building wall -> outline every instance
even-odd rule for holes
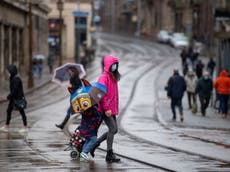
[[[18,68],[21,75],[28,74],[29,59],[28,38],[29,40],[28,19],[28,7],[26,3],[19,1],[7,0],[1,0],[0,3],[0,82],[4,82],[4,73],[6,68],[10,63],[15,64]],[[33,15],[33,41],[34,39],[33,49],[34,53],[39,52],[45,55],[49,54],[48,53],[48,47],[47,40],[48,34],[47,19],[48,7],[37,5],[33,5],[32,11]]]
[[[65,1],[64,5],[64,9],[62,13],[64,25],[62,35],[63,35],[62,39],[63,41],[62,48],[63,56],[67,58],[67,59],[71,59],[74,57],[75,53],[75,40],[74,19],[74,15],[71,13],[74,11],[79,11],[77,1]],[[82,1],[86,3],[81,3],[80,6],[80,11],[89,12],[89,16],[87,18],[87,28],[88,26],[87,33],[87,46],[89,46],[90,47],[92,43],[91,41],[91,37],[90,28],[92,15],[91,11],[92,11],[91,1]],[[55,19],[54,18],[58,19],[59,17],[59,12],[57,9],[56,1],[50,1],[49,6],[51,8],[51,12],[49,14],[49,18]]]

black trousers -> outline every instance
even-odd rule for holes
[[[11,124],[10,123],[12,112],[14,109],[14,104],[12,100],[9,102],[9,104],[7,110],[6,126],[7,125]],[[27,120],[24,109],[19,109],[20,114],[21,114],[24,126],[27,126]]]
[[[204,116],[205,115],[207,107],[208,107],[210,99],[210,96],[205,97],[201,96],[199,96],[201,107],[201,112]]]

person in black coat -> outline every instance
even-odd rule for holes
[[[27,117],[26,117],[24,109],[18,106],[17,107],[16,100],[20,100],[25,99],[24,97],[23,86],[22,82],[20,78],[17,74],[17,69],[15,65],[9,65],[7,68],[6,75],[7,73],[7,79],[9,79],[10,94],[4,99],[8,101],[9,101],[8,107],[7,110],[7,116],[5,126],[4,126],[0,129],[8,132],[10,123],[12,111],[15,109],[19,110],[20,114],[21,114],[24,126],[24,129],[21,130],[27,130]]]
[[[213,86],[213,82],[211,78],[210,79],[208,71],[205,71],[203,74],[203,75],[199,80],[196,87],[196,92],[199,96],[201,107],[201,112],[203,116],[205,116],[207,107],[208,107],[212,92]]]
[[[167,94],[168,97],[171,98],[171,107],[173,115],[173,120],[176,120],[176,114],[175,107],[178,106],[180,114],[180,119],[182,123],[184,119],[183,115],[183,111],[182,100],[184,93],[186,89],[186,84],[184,78],[179,74],[178,69],[174,69],[174,71],[173,76],[170,77],[168,81]]]

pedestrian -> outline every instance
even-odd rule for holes
[[[121,159],[117,158],[113,151],[113,144],[114,136],[117,132],[118,131],[117,122],[117,118],[116,120],[119,111],[118,106],[119,108],[119,101],[118,103],[119,98],[118,89],[118,82],[120,79],[120,74],[118,70],[119,63],[118,58],[112,55],[106,55],[104,58],[104,71],[100,76],[98,80],[99,83],[106,86],[107,90],[106,94],[99,103],[99,110],[103,115],[103,119],[108,128],[108,131],[104,133],[101,137],[99,137],[94,147],[90,152],[93,157],[94,157],[94,152],[97,147],[105,140],[107,140],[107,152],[106,159],[105,157],[106,162],[119,162],[120,160]]]
[[[196,74],[198,79],[200,79],[202,77],[204,65],[202,62],[203,61],[199,59],[197,62],[196,66],[195,70],[196,68]]]
[[[38,64],[38,69],[39,79],[42,79],[43,71],[43,59],[38,59],[38,63],[37,66]]]
[[[207,70],[209,71],[211,78],[213,77],[213,73],[216,65],[215,60],[214,62],[213,58],[210,58],[210,59],[207,65]]]
[[[220,103],[220,111],[222,114],[222,118],[226,118],[227,117],[228,109],[229,92],[230,90],[230,78],[228,78],[226,70],[222,70],[219,77],[215,80],[214,85],[214,87],[217,89],[217,93],[219,97]]]
[[[170,77],[168,81],[167,95],[171,100],[171,108],[173,115],[173,116],[172,120],[175,121],[176,119],[176,106],[178,107],[180,114],[180,119],[182,123],[184,119],[183,112],[182,100],[184,93],[184,92],[186,89],[186,84],[184,79],[179,73],[179,71],[176,67],[173,72],[173,76]]]
[[[33,77],[37,77],[38,73],[38,61],[36,57],[37,56],[33,56],[32,63],[32,69]]]
[[[51,53],[49,54],[47,63],[49,67],[49,73],[52,74],[53,70],[54,57],[53,52],[49,52]]]
[[[77,69],[78,68],[76,68],[72,66],[70,66],[67,70],[68,74],[69,72],[70,78],[70,84],[68,88],[68,89],[70,93],[71,94],[80,87],[82,86],[82,83],[80,78],[79,77],[79,73]],[[64,119],[61,124],[55,124],[57,128],[63,129],[68,121],[72,113],[71,106],[70,106],[67,111],[67,113]]]
[[[17,67],[14,65],[12,64],[8,66],[6,72],[7,79],[9,80],[9,86],[10,92],[8,96],[4,98],[6,101],[10,101],[9,102],[7,110],[7,116],[5,124],[2,128],[1,126],[1,131],[3,131],[8,132],[12,113],[13,110],[15,109],[19,110],[20,113],[22,117],[24,127],[19,131],[24,132],[25,132],[28,130],[27,123],[27,118],[24,109],[26,106],[26,102],[23,89],[23,84],[21,79],[17,74]]]
[[[81,137],[85,138],[85,142],[82,148],[82,150],[80,154],[80,160],[83,161],[89,161],[90,159],[88,155],[88,153],[92,150],[94,146],[97,141],[97,132],[100,125],[102,121],[102,113],[98,112],[96,104],[85,111],[81,113],[81,117],[82,116],[80,125],[78,128],[79,132]]]
[[[198,81],[196,88],[196,92],[199,96],[201,107],[201,112],[204,117],[206,114],[206,110],[209,104],[210,98],[212,93],[213,85],[212,79],[209,76],[209,75],[208,71],[204,71],[203,75]]]
[[[188,98],[189,109],[190,109],[196,105],[196,96],[195,91],[198,80],[195,74],[192,69],[193,68],[189,68],[188,72],[185,77],[186,87],[187,94]],[[193,100],[193,104],[192,102]]]
[[[186,62],[187,57],[188,53],[187,55],[187,49],[185,48],[183,48],[181,54],[180,55],[181,59],[182,67],[184,67]]]

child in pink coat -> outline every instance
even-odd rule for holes
[[[119,162],[120,160],[121,159],[117,158],[113,152],[113,143],[114,135],[118,132],[116,117],[118,115],[119,109],[118,110],[119,104],[118,86],[118,82],[120,79],[120,74],[118,70],[119,63],[118,58],[112,55],[108,55],[104,57],[104,69],[103,73],[99,76],[98,82],[106,86],[107,90],[106,94],[102,99],[99,104],[99,110],[103,115],[103,119],[108,128],[108,131],[101,136],[97,141],[94,147],[90,152],[92,156],[94,156],[94,152],[96,148],[100,145],[100,143],[107,139],[107,149],[106,162]]]

